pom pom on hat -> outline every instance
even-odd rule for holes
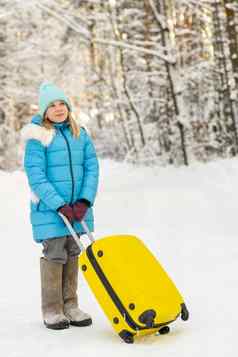
[[[70,102],[62,90],[52,83],[47,81],[45,81],[40,85],[39,96],[39,114],[43,117],[45,112],[51,103],[55,101],[60,100],[64,101],[67,105],[70,111],[72,111],[72,107]]]

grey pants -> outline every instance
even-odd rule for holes
[[[43,246],[43,248],[42,252],[45,258],[45,259],[58,263],[65,264],[67,261],[69,257],[74,257],[79,255],[81,251],[77,244],[76,243],[73,237],[69,235],[66,236],[58,238],[53,238],[45,240],[42,242]]]

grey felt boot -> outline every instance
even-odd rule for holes
[[[69,327],[69,320],[64,316],[63,311],[62,283],[63,264],[56,263],[45,259],[41,258],[40,262],[41,280],[41,288],[42,308],[42,312],[45,326],[48,328],[58,330],[64,329]]]
[[[78,282],[78,257],[69,257],[67,263],[63,265],[63,290],[64,312],[65,316],[69,319],[70,324],[76,326],[88,326],[92,324],[91,316],[79,309],[78,304],[77,292]]]

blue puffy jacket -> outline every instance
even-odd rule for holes
[[[76,200],[84,198],[91,203],[84,219],[92,232],[94,228],[92,209],[97,191],[98,185],[99,166],[94,146],[90,138],[85,129],[80,128],[80,137],[74,138],[71,132],[68,122],[54,124],[54,129],[48,130],[41,125],[42,120],[40,115],[32,117],[32,123],[25,126],[22,131],[22,135],[26,142],[24,161],[24,166],[32,193],[32,197],[30,205],[31,211],[30,215],[33,231],[33,237],[36,242],[41,242],[46,239],[64,236],[70,234],[63,221],[56,211],[59,207],[65,204],[73,204]],[[84,233],[83,228],[79,222],[73,222],[74,229],[79,233]]]

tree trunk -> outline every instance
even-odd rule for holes
[[[223,115],[225,119],[225,127],[228,136],[226,140],[230,146],[233,143],[229,144],[229,136],[233,142],[235,152],[238,153],[238,138],[237,129],[234,110],[230,86],[230,81],[228,68],[227,63],[226,53],[224,45],[226,38],[227,33],[224,33],[221,21],[221,13],[223,9],[221,7],[221,3],[216,2],[212,3],[213,9],[214,34],[215,40],[214,49],[215,47],[215,56],[220,75],[221,86],[219,92],[220,97],[220,101],[223,105]]]
[[[237,4],[237,1],[231,0],[223,0],[224,2],[226,17],[226,26],[228,37],[228,43],[230,51],[230,57],[231,61],[236,85],[236,89],[238,89],[238,44],[237,33],[238,27],[237,18],[235,15],[235,11],[231,9],[229,5],[233,5]]]
[[[112,49],[115,56],[108,59],[109,63],[109,67],[110,77],[112,87],[113,95],[113,100],[115,100],[116,104],[119,114],[119,118],[124,135],[127,151],[128,152],[132,147],[131,135],[126,124],[127,118],[126,114],[123,108],[122,100],[123,96],[120,85],[119,78],[123,76],[123,69],[122,65],[118,67],[117,60],[117,54],[119,50],[121,57],[121,48],[117,49]],[[112,8],[109,1],[108,7],[110,14],[110,19],[113,32],[115,39],[119,41],[121,40],[119,30],[117,24],[118,18],[117,9]]]
[[[173,72],[172,65],[165,61],[165,66],[166,70],[169,89],[175,112],[177,125],[179,130],[180,138],[180,143],[183,159],[184,165],[188,165],[188,160],[186,148],[185,137],[185,132],[184,127],[180,119],[180,112],[178,102],[178,96],[180,95],[175,89],[175,84],[173,78]],[[161,0],[160,2],[155,2],[152,0],[148,0],[154,13],[156,20],[157,18],[156,13],[162,15],[167,20],[166,7],[165,0]],[[168,32],[169,31],[167,26],[162,26],[160,21],[157,21],[161,31],[162,44],[165,49],[169,45],[170,41],[169,39]]]

